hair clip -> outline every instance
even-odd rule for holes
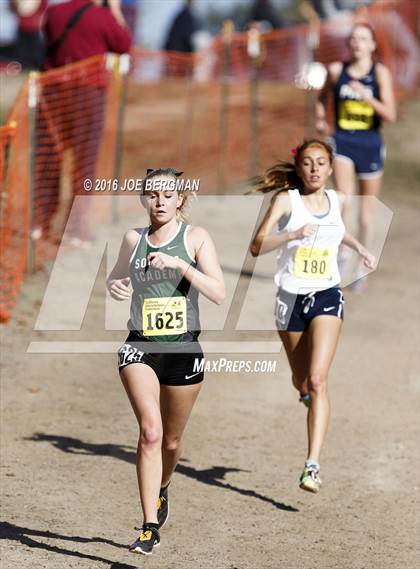
[[[168,170],[174,175],[177,177],[181,176],[184,173],[181,171],[179,171],[173,168],[168,168],[167,170]],[[146,171],[146,175],[148,175],[158,170],[165,170],[164,168],[155,169],[151,168],[148,168]]]
[[[290,151],[293,156],[296,156],[297,154],[297,147],[295,147],[290,150]]]

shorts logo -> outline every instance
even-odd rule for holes
[[[282,327],[286,325],[286,314],[288,310],[288,305],[277,297],[276,300],[275,313],[275,317],[277,325],[278,326]]]
[[[124,344],[118,351],[118,363],[119,367],[124,366],[130,363],[137,363],[141,362],[142,357],[144,353],[139,351],[135,348],[129,344]]]
[[[191,375],[185,375],[185,379],[188,380],[196,376],[202,372],[198,372],[196,373],[195,373]]]
[[[325,311],[323,312],[328,312],[334,309],[335,308],[337,307],[334,306],[330,306],[332,307],[328,307],[323,309]]]

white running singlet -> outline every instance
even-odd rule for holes
[[[334,190],[325,190],[330,205],[328,213],[321,215],[315,215],[309,212],[304,203],[298,189],[288,191],[292,207],[290,217],[285,227],[281,227],[281,231],[295,231],[307,224],[314,224],[320,226],[314,235],[302,239],[289,241],[278,250],[277,263],[277,271],[275,275],[275,282],[278,287],[291,293],[300,294],[327,289],[339,285],[341,279],[337,263],[338,248],[344,236],[345,230],[341,215],[338,197]],[[277,230],[280,232],[280,223]]]

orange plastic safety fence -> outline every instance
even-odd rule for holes
[[[36,80],[38,93],[35,116],[35,132],[33,144],[35,150],[34,181],[34,211],[33,234],[36,239],[35,265],[42,263],[48,254],[44,244],[60,240],[63,234],[64,224],[68,220],[65,236],[70,240],[75,239],[87,243],[92,238],[92,225],[105,218],[109,212],[97,207],[91,212],[88,199],[76,212],[73,197],[87,194],[84,184],[88,178],[94,186],[96,178],[110,178],[114,175],[115,159],[115,147],[121,86],[119,74],[114,72],[119,59],[99,56],[87,60],[40,74]],[[72,215],[68,217],[73,206]]]
[[[29,202],[28,198],[29,176],[28,148],[29,144],[27,105],[28,87],[25,83],[19,94],[9,118],[7,125],[0,129],[0,265],[0,322],[6,322],[10,317],[11,311],[15,303],[26,268],[29,237]]]
[[[268,34],[262,38],[261,57],[253,63],[248,55],[247,34],[234,34],[228,46],[218,39],[212,47],[194,56],[169,53],[163,54],[140,49],[133,50],[127,112],[131,118],[125,130],[124,174],[128,177],[143,175],[146,168],[161,165],[173,165],[188,173],[189,178],[200,178],[202,191],[224,191],[238,185],[277,158],[288,156],[290,147],[295,146],[304,133],[306,93],[295,85],[294,80],[299,63],[290,57],[288,61],[277,50],[292,52],[291,46],[302,40],[307,30],[300,28],[282,35],[279,43],[277,34]],[[136,163],[131,160],[131,150],[136,144],[137,150]],[[249,81],[252,74],[256,81]]]
[[[390,1],[382,0],[371,7],[345,14],[338,20],[323,22],[316,50],[308,26],[288,28],[261,35],[259,53],[249,56],[248,33],[234,33],[229,37],[219,36],[209,48],[193,55],[134,49],[127,93],[127,118],[124,130],[124,156],[122,177],[142,177],[148,167],[174,166],[186,172],[190,178],[201,178],[201,191],[224,191],[238,185],[276,160],[290,158],[290,149],[306,134],[310,134],[316,93],[301,88],[300,77],[305,64],[314,60],[327,64],[334,60],[345,60],[348,56],[346,40],[355,22],[365,21],[371,23],[376,31],[380,58],[391,70],[400,98],[418,87],[418,41],[416,35],[420,4],[411,0]],[[115,147],[121,91],[121,77],[107,59],[101,56],[39,75],[37,103],[33,115],[33,139],[29,148],[29,130],[26,85],[11,114],[17,123],[16,136],[0,135],[0,172],[3,183],[1,196],[8,209],[2,208],[0,243],[5,251],[7,286],[2,287],[1,307],[12,305],[23,273],[27,254],[29,187],[29,157],[32,151],[33,233],[37,238],[33,252],[36,266],[56,252],[52,240],[61,238],[73,197],[82,193],[84,179],[112,178],[115,171]],[[67,231],[80,240],[89,239],[92,225],[109,218],[109,200],[104,200],[104,209],[78,211]],[[20,159],[20,168],[10,168]],[[11,189],[16,200],[9,200]]]
[[[320,28],[319,45],[315,50],[312,46],[311,29],[305,25],[277,30],[260,35],[261,56],[258,58],[260,79],[293,82],[305,63],[313,59],[325,63],[337,60],[345,60],[348,56],[347,40],[354,24],[358,22],[366,22],[372,25],[377,36],[378,46],[378,57],[393,71],[397,71],[399,67],[408,68],[412,73],[408,79],[407,72],[395,74],[396,86],[402,89],[409,89],[417,86],[418,75],[414,72],[414,64],[418,63],[418,22],[420,14],[420,3],[412,0],[380,0],[371,6],[352,11],[345,11],[338,17],[323,22]],[[134,48],[132,52],[132,80],[145,84],[158,83],[163,79],[170,79],[190,77],[195,81],[202,82],[220,79],[227,74],[231,80],[248,79],[252,68],[252,59],[248,53],[248,32],[234,33],[225,40],[222,35],[218,36],[209,47],[195,54],[156,51]]]
[[[84,181],[87,177],[94,184],[95,178],[111,179],[115,173],[116,145],[122,85],[120,59],[116,56],[98,56],[82,62],[32,76],[24,85],[8,116],[8,125],[12,124],[15,128],[3,127],[0,133],[1,224],[0,229],[1,263],[0,292],[0,319],[8,321],[25,272],[30,268],[40,267],[45,261],[54,257],[66,226],[66,235],[79,243],[89,240],[94,226],[110,219],[110,200],[102,200],[102,208],[95,199],[95,207],[92,212],[87,199],[73,208],[73,197],[85,194]]]
[[[314,114],[315,93],[301,88],[299,80],[305,65],[314,60],[327,64],[335,60],[345,60],[348,56],[347,39],[355,22],[364,21],[371,23],[377,34],[379,57],[391,70],[400,96],[410,92],[418,85],[418,44],[415,32],[420,3],[405,0],[389,2],[385,0],[362,10],[344,13],[341,17],[323,23],[320,30],[319,44],[316,48],[307,25],[278,30],[260,36],[260,53],[253,59],[248,53],[248,33],[235,33],[227,37],[219,36],[209,48],[193,55],[149,51],[140,49],[133,49],[127,114],[133,118],[126,127],[124,170],[125,176],[141,175],[146,168],[161,165],[175,165],[192,177],[200,177],[202,190],[221,191],[240,183],[278,158],[290,158],[290,149],[305,135],[311,134]],[[130,158],[135,147],[136,161]]]

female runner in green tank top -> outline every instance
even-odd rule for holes
[[[203,355],[197,339],[200,332],[198,309],[198,296],[200,292],[215,304],[221,304],[225,296],[224,281],[213,242],[205,229],[186,225],[183,220],[188,194],[174,189],[174,184],[181,173],[171,169],[149,170],[143,182],[141,201],[150,214],[150,227],[128,230],[123,239],[117,261],[106,282],[112,298],[119,301],[131,300],[130,319],[128,323],[129,336],[118,352],[120,375],[139,425],[139,436],[137,454],[137,470],[140,498],[144,519],[139,536],[129,548],[133,552],[149,555],[160,542],[159,531],[167,520],[169,511],[168,486],[181,453],[181,438],[202,384],[203,374],[199,365]]]

